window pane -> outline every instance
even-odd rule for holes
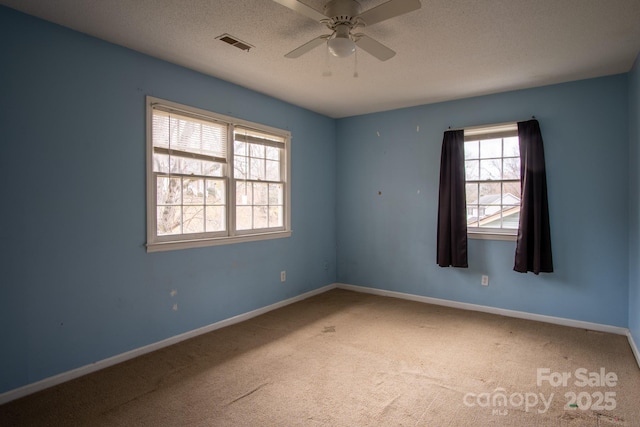
[[[247,150],[247,145],[245,142],[237,141],[238,140],[234,141],[234,155],[238,156],[238,155],[242,156],[246,156],[248,155]]]
[[[468,141],[464,143],[464,151],[465,159],[478,159],[479,157],[479,141]]]
[[[273,147],[266,147],[266,158],[272,160],[280,160],[280,149]]]
[[[500,180],[502,177],[502,163],[501,159],[493,159],[489,160],[480,160],[480,180]]]
[[[183,205],[204,205],[204,179],[199,179],[183,178]]]
[[[253,193],[254,197],[253,202],[254,205],[268,205],[268,183],[253,183]]]
[[[207,206],[205,211],[206,217],[206,232],[211,232],[226,231],[226,210],[224,206]]]
[[[153,153],[153,172],[169,173],[169,157],[168,155]]]
[[[504,138],[503,142],[504,144],[504,157],[520,157],[519,148],[519,141],[518,137],[510,137],[508,138]]]
[[[252,184],[244,182],[236,182],[236,205],[251,205],[253,202],[253,197]]]
[[[488,217],[487,216],[491,215],[491,211],[487,212],[487,206],[485,205],[478,205],[473,207],[476,209],[474,209],[473,214],[474,221],[481,221]],[[491,207],[489,207],[490,209],[495,208],[495,206]]]
[[[172,172],[177,173],[189,175],[191,174],[196,175],[201,175],[202,171],[202,161],[198,160],[175,157],[175,162],[172,161]]]
[[[271,181],[279,181],[280,179],[280,162],[268,160],[266,162],[266,180]]]
[[[178,206],[157,206],[157,235],[160,236],[164,235],[181,234],[181,208]]]
[[[497,214],[485,216],[483,220],[482,218],[479,223],[479,227],[482,228],[502,228],[502,220],[499,213],[497,213]]]
[[[240,156],[236,156],[234,159],[234,177],[237,179],[248,179],[248,158]]]
[[[185,158],[177,156],[173,156],[162,154],[154,154],[154,171],[166,173],[187,174],[214,176],[222,176],[223,172],[223,164],[216,162]]]
[[[249,144],[250,148],[250,157],[257,158],[265,158],[265,146],[258,144]]]
[[[224,166],[222,163],[214,162],[202,161],[202,175],[207,176],[211,176],[222,177],[224,174]]]
[[[222,205],[226,204],[226,195],[225,182],[222,180],[206,180],[206,205]]]
[[[283,227],[283,206],[270,206],[269,209],[269,227]]]
[[[519,206],[521,199],[521,188],[519,182],[505,182],[503,185],[503,204],[511,206]]]
[[[238,206],[236,209],[236,230],[247,230],[252,228],[252,206]]]
[[[467,204],[467,222],[468,226],[477,226],[478,214],[478,205],[476,204]]]
[[[518,229],[519,225],[519,210],[518,208],[516,209],[512,209],[513,212],[509,211],[510,212],[505,212],[503,219],[503,223],[502,224],[503,228],[514,229]]]
[[[479,208],[480,215],[479,217],[480,227],[501,227],[501,206],[491,205],[480,205]]]
[[[268,226],[267,210],[268,210],[267,206],[253,206],[253,219],[254,225],[253,223],[254,228],[267,228]]]
[[[183,233],[199,233],[204,232],[204,206],[183,206]]]
[[[466,198],[466,202],[467,204],[476,203],[478,202],[478,184],[476,183],[472,183],[470,184],[466,184],[465,188]]]
[[[283,184],[269,184],[269,205],[283,205]]]
[[[477,160],[472,160],[468,161],[465,161],[465,179],[468,180],[478,180],[479,178],[480,162]]]
[[[496,183],[480,183],[480,193],[479,204],[490,205],[500,205],[502,202],[502,186],[500,182]]]
[[[520,158],[503,158],[503,179],[520,179]]]
[[[489,139],[485,140],[480,140],[480,158],[484,159],[491,158],[500,158],[502,155],[502,139]]]
[[[181,203],[181,199],[180,178],[157,177],[157,205],[177,205]]]
[[[265,161],[262,159],[258,159],[250,158],[250,170],[249,179],[260,180],[265,180]]]

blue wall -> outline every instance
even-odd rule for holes
[[[640,54],[636,59],[635,64],[629,75],[629,118],[630,140],[630,190],[629,194],[630,206],[629,237],[629,265],[630,269],[629,280],[629,328],[636,346],[640,346],[640,195],[640,73]]]
[[[628,111],[627,74],[467,99],[342,119],[338,121],[337,200],[338,277],[340,282],[451,300],[624,327],[628,325],[628,215],[629,209],[628,170]],[[545,146],[555,273],[536,275],[513,272],[515,241],[469,240],[469,269],[440,268],[436,264],[436,235],[439,168],[442,137],[444,129],[528,119],[533,115],[540,120]],[[482,274],[488,274],[491,282],[487,288],[480,285]]]
[[[270,304],[335,282],[335,124],[334,120],[233,85],[0,7],[0,121],[1,137],[0,174],[2,206],[0,210],[0,325],[0,393],[8,390]],[[292,238],[150,254],[145,250],[145,95],[154,96],[292,131]],[[280,283],[280,270],[287,270],[287,283]]]

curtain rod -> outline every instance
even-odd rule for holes
[[[450,125],[445,131],[470,130],[495,127],[506,126],[511,125],[515,123],[527,121],[537,119],[533,114],[530,118],[524,120],[520,120],[507,122],[490,124],[472,126],[466,127],[454,128],[452,129]]]

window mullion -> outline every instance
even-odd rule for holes
[[[184,185],[182,176],[181,176],[177,179],[179,179],[179,183],[178,187],[180,192],[180,202],[179,206],[180,210],[180,228],[181,234],[184,234],[184,225],[185,221],[184,214],[184,196],[183,185]]]
[[[287,197],[288,191],[289,181],[289,177],[287,174],[288,160],[287,155],[289,148],[288,146],[286,151],[285,149],[279,149],[279,157],[280,179],[282,183],[282,198],[281,202],[283,219],[282,218],[282,223],[285,228],[291,227],[289,223],[290,219],[287,217],[289,198]]]
[[[227,128],[228,136],[227,140],[228,144],[229,170],[227,172],[229,179],[229,184],[227,194],[227,228],[229,236],[234,236],[236,233],[236,200],[237,202],[236,191],[235,160],[235,149],[234,126],[229,124]]]

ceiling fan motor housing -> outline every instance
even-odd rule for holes
[[[324,14],[332,20],[335,24],[343,22],[348,22],[359,15],[361,11],[361,4],[356,0],[331,0],[324,6]]]

